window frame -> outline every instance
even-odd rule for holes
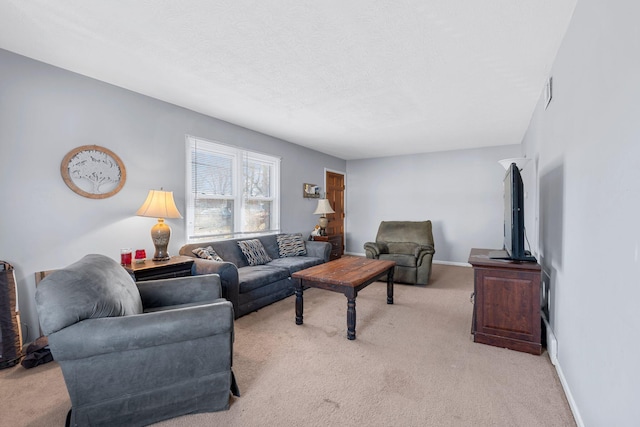
[[[193,136],[186,134],[186,165],[185,200],[186,204],[185,233],[188,242],[192,243],[207,239],[220,240],[255,235],[276,234],[280,232],[280,174],[281,158],[279,157]],[[234,208],[233,231],[224,233],[212,233],[201,235],[195,235],[195,198],[192,186],[193,182],[192,172],[193,153],[199,149],[230,158],[232,162],[232,191],[230,196],[214,195],[209,199],[228,200],[233,200]],[[269,187],[269,197],[258,197],[245,195],[245,165],[246,161],[255,161],[267,164],[270,168]],[[243,231],[243,217],[246,207],[245,202],[251,202],[257,200],[262,200],[271,202],[270,220],[267,230],[261,231]]]

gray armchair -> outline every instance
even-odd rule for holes
[[[375,242],[368,242],[364,244],[365,253],[367,258],[396,261],[396,266],[394,272],[394,282],[425,285],[429,283],[433,256],[435,252],[431,221],[414,222],[410,221],[382,221],[379,227]]]
[[[36,303],[41,327],[48,340],[53,357],[60,365],[71,400],[70,425],[133,426],[144,425],[185,414],[228,409],[230,391],[239,396],[231,368],[233,341],[233,311],[231,303],[220,298],[220,281],[217,275],[186,277],[135,283],[128,273],[115,261],[103,255],[87,255],[79,261],[48,276],[39,283],[36,294]]]

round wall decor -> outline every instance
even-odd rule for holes
[[[117,155],[108,149],[95,145],[88,145],[78,147],[70,151],[63,159],[61,165],[61,174],[64,181],[71,190],[84,197],[96,199],[108,198],[119,192],[125,184],[126,176],[126,171],[123,163]]]

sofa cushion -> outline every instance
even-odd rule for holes
[[[287,257],[302,256],[306,255],[306,249],[304,241],[300,232],[295,234],[281,234],[277,236],[277,239],[279,255],[282,258]]]
[[[232,239],[224,240],[206,243],[206,245],[211,245],[219,256],[227,262],[229,262],[237,266],[238,268],[243,267],[248,265],[246,259],[241,250],[236,240]]]
[[[278,244],[277,241],[276,234],[267,234],[269,235],[264,235],[257,237],[263,245],[267,254],[268,254],[270,258],[275,259],[279,258]]]
[[[195,255],[199,258],[217,261],[219,262],[223,262],[224,261],[216,252],[211,246],[209,246],[205,248],[201,248],[203,247],[193,249],[192,252]]]
[[[250,267],[251,266],[262,265],[267,263],[272,260],[270,256],[267,253],[261,241],[257,239],[250,239],[246,240],[238,241],[238,245],[245,257]]]
[[[53,272],[41,281],[36,292],[36,299],[40,323],[45,336],[86,319],[141,314],[143,310],[141,299],[137,286],[132,278],[121,265],[112,259],[103,255],[88,255],[67,267]],[[47,305],[43,303],[46,299]]]
[[[315,257],[299,256],[294,257],[288,257],[275,259],[267,264],[270,266],[274,266],[286,268],[288,269],[290,274],[323,263],[323,259]]]
[[[239,292],[242,294],[278,281],[289,277],[289,271],[287,268],[265,265],[258,265],[244,267],[238,270],[239,284]]]

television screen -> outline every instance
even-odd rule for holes
[[[490,258],[515,260],[524,261],[537,261],[525,248],[524,202],[524,189],[522,177],[516,163],[512,163],[507,170],[504,180],[504,236],[503,251],[495,251],[490,254]]]
[[[504,198],[505,202],[504,207],[504,248],[511,259],[521,259],[524,255],[524,223],[523,200],[523,182],[518,168],[515,163],[512,163],[504,179]]]

